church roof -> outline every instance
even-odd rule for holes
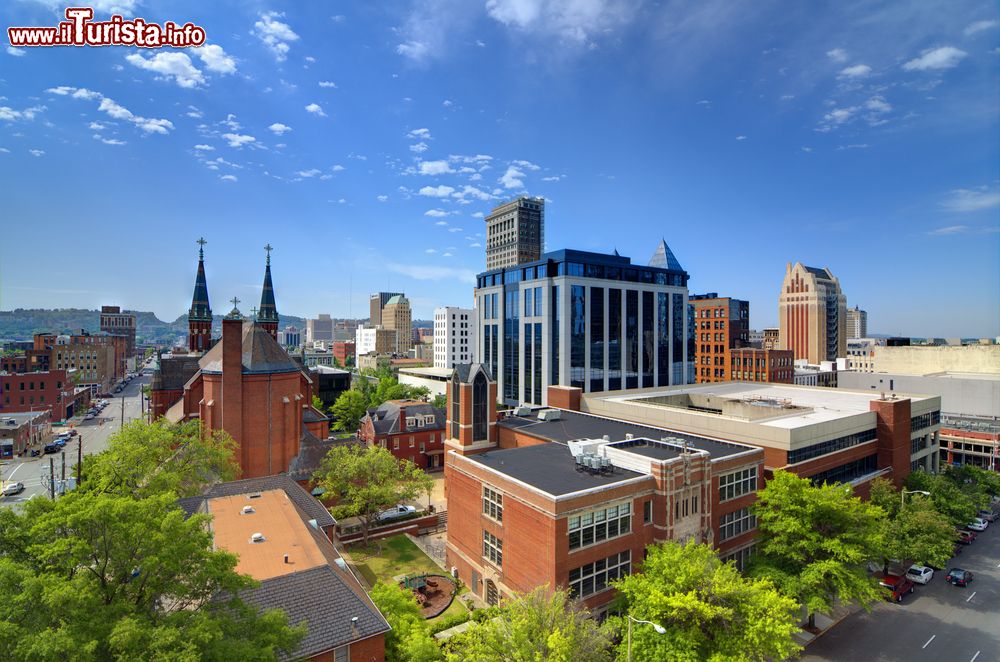
[[[679,271],[684,271],[679,262],[663,238],[662,238],[648,264],[648,266]]]
[[[257,317],[258,321],[276,323],[279,321],[271,278],[270,259],[270,255],[268,251],[260,307]]]
[[[252,322],[244,322],[242,329],[242,373],[247,374],[256,374],[300,372],[300,368],[287,353],[271,336],[269,332],[261,326]],[[202,357],[199,363],[202,373],[221,373],[224,341],[220,341]]]
[[[212,322],[212,312],[210,306],[204,266],[203,252],[203,248],[199,248],[199,260],[191,307],[189,311],[189,321],[201,321]]]

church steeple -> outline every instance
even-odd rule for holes
[[[269,243],[264,248],[266,252],[266,263],[260,307],[256,317],[257,322],[276,340],[278,328],[279,318],[276,306],[271,276],[270,261],[270,254],[273,248]]]
[[[199,260],[191,307],[188,314],[189,334],[189,352],[206,352],[211,346],[212,313],[209,301],[204,265],[204,255],[203,246],[207,243],[203,238],[199,238]]]

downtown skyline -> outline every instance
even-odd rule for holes
[[[645,265],[662,236],[691,276],[690,289],[750,300],[751,327],[777,326],[778,293],[787,261],[828,268],[839,278],[849,304],[869,311],[870,332],[943,337],[1000,335],[1000,149],[997,145],[1000,11],[983,3],[860,3],[809,11],[783,3],[635,3],[506,1],[303,7],[273,3],[212,5],[123,1],[96,3],[99,18],[115,7],[151,21],[191,21],[206,28],[209,45],[199,50],[96,48],[11,49],[0,51],[0,170],[7,201],[0,254],[0,309],[123,306],[173,320],[188,309],[200,235],[205,237],[208,284],[215,313],[236,295],[245,313],[259,298],[266,242],[275,246],[272,265],[278,311],[288,315],[365,317],[370,292],[405,291],[418,318],[430,319],[436,305],[471,306],[475,273],[485,270],[484,214],[520,193],[546,197],[546,247],[621,253]],[[55,25],[63,8],[46,0],[10,6],[7,25]],[[44,258],[34,251],[44,226]]]

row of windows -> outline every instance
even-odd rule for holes
[[[568,587],[572,597],[584,598],[609,588],[610,583],[618,579],[629,575],[631,570],[631,554],[629,549],[574,569],[570,570]]]
[[[698,495],[693,495],[687,498],[679,498],[675,499],[675,520],[684,517],[698,513]]]
[[[920,436],[916,438],[911,440],[911,455],[919,452],[927,448],[928,444],[926,436]]]
[[[568,531],[569,549],[573,550],[631,533],[631,505],[628,501],[623,503],[569,518],[568,523]]]
[[[502,522],[503,516],[503,495],[489,487],[483,486],[483,514],[499,522]]]
[[[492,563],[497,566],[502,566],[502,540],[498,538],[491,533],[483,530],[483,557]]]
[[[819,485],[826,483],[847,483],[861,477],[875,472],[877,468],[877,454],[872,454],[861,459],[838,466],[826,471],[811,476],[810,479],[814,484]]]
[[[720,518],[720,542],[730,539],[756,528],[756,516],[751,514],[748,508],[744,508],[733,512],[724,514]]]
[[[750,560],[755,553],[755,543],[735,551],[722,557],[721,560],[725,563],[732,561],[741,572],[745,570]]]
[[[687,282],[687,274],[671,273],[654,268],[645,268],[621,267],[608,265],[558,262],[549,263],[516,269],[508,269],[501,272],[477,276],[477,288],[490,287],[558,276],[582,277],[599,279],[674,286],[685,286]]]
[[[756,492],[758,474],[757,467],[754,466],[750,468],[726,474],[720,476],[719,483],[719,493],[720,503],[734,499],[749,493]]]
[[[914,431],[940,424],[940,411],[933,411],[929,413],[917,416],[911,418],[911,431]]]
[[[876,439],[876,429],[865,430],[865,431],[814,444],[805,448],[794,450],[788,452],[788,464],[794,464],[870,441]]]

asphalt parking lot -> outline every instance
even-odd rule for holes
[[[905,596],[901,604],[884,602],[874,605],[870,614],[862,611],[847,617],[807,647],[801,659],[809,662],[856,660],[918,662],[922,661],[991,662],[1000,660],[1000,521],[993,524],[951,561],[949,567],[936,572],[929,585],[916,585],[914,593]],[[973,571],[975,577],[968,587],[957,587],[944,582],[944,575],[951,566]]]

